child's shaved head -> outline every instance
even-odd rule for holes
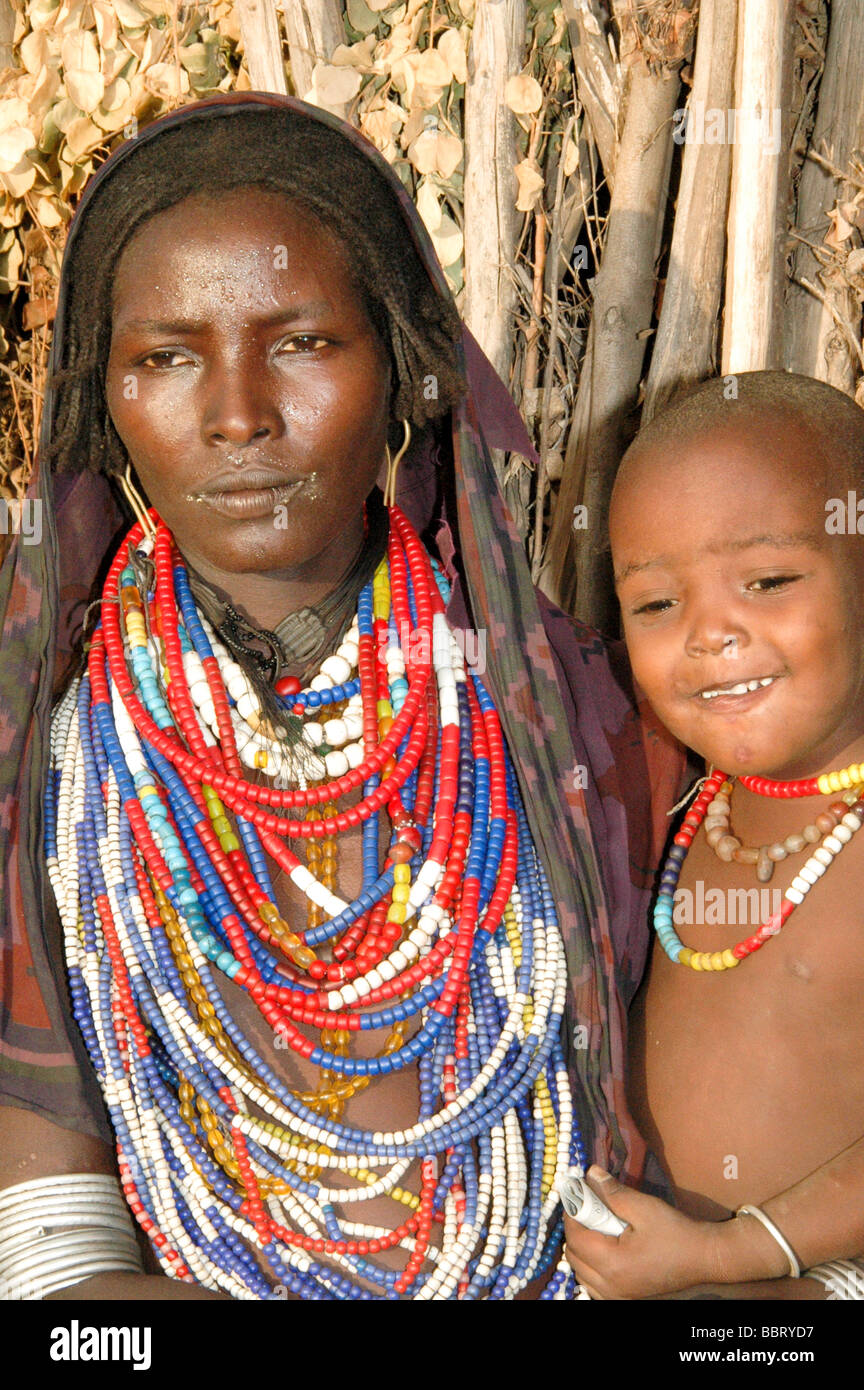
[[[610,537],[623,625],[634,673],[659,717],[681,740],[727,772],[800,778],[826,769],[841,750],[864,739],[864,544],[855,522],[838,533],[826,526],[826,514],[849,487],[864,491],[864,413],[848,397],[818,381],[777,371],[735,377],[737,395],[730,398],[733,378],[712,380],[677,402],[641,432],[628,451],[616,479],[610,510]]]
[[[864,411],[842,392],[813,378],[781,371],[757,371],[710,379],[678,397],[643,428],[623,458],[622,471],[632,455],[728,425],[744,424],[755,415],[781,417],[799,421],[824,442],[825,482],[838,490],[864,487]]]

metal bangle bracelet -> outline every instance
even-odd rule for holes
[[[46,1196],[55,1188],[68,1198],[75,1192],[87,1193],[92,1192],[100,1192],[107,1196],[116,1196],[122,1201],[122,1193],[118,1179],[110,1175],[98,1174],[70,1174],[43,1178],[32,1179],[0,1190],[0,1213],[8,1206],[38,1196]]]
[[[746,1204],[738,1208],[735,1215],[747,1214],[757,1219],[780,1247],[788,1260],[789,1266],[789,1276],[796,1279],[801,1277],[801,1266],[793,1249],[783,1234],[770,1218],[757,1206]]]

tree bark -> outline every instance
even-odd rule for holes
[[[820,262],[809,245],[799,241],[794,256],[792,278],[787,297],[785,321],[785,365],[793,371],[817,378],[853,395],[860,368],[858,355],[841,325],[849,323],[855,342],[861,342],[861,307],[853,290],[836,275],[820,276]],[[851,154],[864,148],[864,9],[859,0],[833,0],[825,61],[811,146],[815,152],[825,155],[838,170],[847,170]],[[855,191],[813,160],[805,160],[798,193],[797,226],[799,234],[809,242],[821,245],[830,226],[828,214],[836,202],[851,201]],[[805,280],[821,290],[823,301],[800,283]]]
[[[610,631],[614,621],[614,601],[604,557],[608,504],[620,455],[624,421],[636,401],[654,302],[655,268],[663,222],[672,149],[673,117],[680,87],[678,74],[652,74],[640,64],[629,69],[624,125],[616,165],[615,182],[600,270],[595,280],[589,348],[582,370],[560,490],[550,537],[549,583],[553,599],[574,610],[588,623]],[[583,469],[588,528],[579,532],[580,544],[575,548],[572,521]]]
[[[469,50],[465,102],[465,168],[464,195],[465,292],[462,316],[504,383],[509,385],[513,357],[514,315],[517,297],[513,266],[522,215],[516,208],[515,166],[519,162],[518,123],[503,100],[507,79],[520,71],[524,53],[526,17],[524,0],[478,0]],[[527,512],[518,479],[503,480],[503,455],[493,458],[512,517],[523,536],[528,530]]]
[[[592,0],[563,0],[563,10],[567,20],[578,98],[584,109],[591,134],[598,151],[603,172],[611,191],[614,187],[615,165],[618,151],[619,77],[602,25],[602,17]]]
[[[237,0],[237,9],[244,45],[246,64],[253,90],[266,91],[287,94],[287,84],[281,50],[281,42],[275,0]]]
[[[777,367],[782,364],[782,316],[785,287],[785,245],[789,185],[788,126],[793,21],[793,0],[739,0],[735,96],[735,123],[732,164],[722,368],[724,374]]]
[[[12,47],[15,29],[16,14],[11,0],[0,0],[0,71],[13,65],[13,51]]]
[[[296,94],[302,98],[311,90],[313,69],[317,61],[329,61],[336,47],[346,42],[341,5],[338,0],[282,0],[281,6],[289,49],[292,83]]]
[[[672,135],[677,142],[686,135],[669,262],[661,312],[647,381],[641,423],[647,423],[679,385],[703,380],[715,369],[730,188],[731,147],[726,139],[718,143],[711,139],[726,120],[726,112],[733,105],[738,0],[701,0],[693,80],[685,124]]]

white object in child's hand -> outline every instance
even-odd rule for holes
[[[571,1169],[558,1185],[558,1192],[566,1213],[587,1228],[618,1237],[629,1225],[612,1212],[588,1184],[579,1169]]]

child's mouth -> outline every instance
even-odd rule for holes
[[[739,698],[766,688],[770,686],[777,680],[777,676],[764,676],[743,681],[724,683],[716,686],[708,687],[696,692],[696,698],[707,701],[729,697]]]

